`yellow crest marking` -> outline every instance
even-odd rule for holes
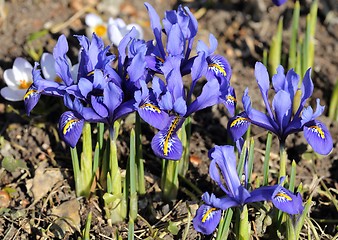
[[[223,76],[226,76],[227,75],[225,71],[220,65],[213,63],[212,63],[208,65],[208,67],[213,68],[213,67],[217,69],[221,72]]]
[[[154,105],[150,103],[146,103],[142,105],[141,104],[140,108],[143,109],[148,107],[152,109],[158,113],[161,113],[161,110],[157,107]]]
[[[72,119],[68,121],[63,129],[63,133],[64,135],[68,132],[67,131],[72,124],[80,120],[76,119]]]
[[[247,118],[241,117],[236,118],[232,123],[231,122],[230,128],[238,124],[238,122],[243,121],[248,121]]]
[[[309,127],[319,134],[322,139],[325,139],[325,135],[322,129],[322,128],[319,127],[315,125],[316,126],[313,126]]]
[[[161,62],[164,63],[165,62],[164,59],[161,58],[157,56],[155,58]]]
[[[28,91],[27,90],[26,94],[25,94],[23,99],[25,100],[25,99],[30,97],[30,95],[36,93],[34,92],[38,92],[36,90],[32,89]]]
[[[287,194],[282,192],[278,192],[276,195],[276,197],[280,197],[284,198],[289,201],[292,201],[292,198],[288,195]]]
[[[236,98],[230,95],[227,95],[226,99],[233,102],[237,102]]]
[[[210,208],[204,215],[202,219],[202,223],[204,223],[207,219],[210,214],[214,211],[218,209],[214,208]]]
[[[172,122],[167,132],[167,134],[165,138],[163,149],[163,152],[166,157],[168,155],[169,145],[169,141],[172,136],[175,129],[180,119],[179,115],[178,117],[175,117],[175,118]]]

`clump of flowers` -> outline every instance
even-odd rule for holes
[[[272,78],[272,83],[275,94],[271,106],[268,100],[268,91],[270,87],[269,75],[266,68],[262,63],[258,62],[255,66],[255,75],[267,112],[267,114],[257,110],[252,107],[250,98],[248,94],[248,89],[245,90],[242,100],[245,111],[232,118],[228,124],[228,128],[232,137],[236,142],[246,131],[249,125],[253,124],[268,130],[277,135],[282,145],[284,145],[287,136],[294,133],[303,131],[305,138],[311,146],[317,153],[326,155],[329,154],[333,147],[333,142],[330,133],[324,123],[316,119],[324,112],[324,106],[319,105],[321,100],[317,99],[316,111],[313,111],[311,106],[305,107],[305,103],[313,93],[313,84],[310,76],[311,68],[307,71],[302,81],[300,81],[300,77],[291,68],[285,76],[283,67],[279,66],[276,73]]]
[[[232,207],[241,207],[247,204],[263,201],[271,201],[275,207],[291,215],[301,214],[304,208],[302,204],[302,199],[299,193],[298,194],[294,194],[287,189],[281,186],[281,185],[285,178],[282,178],[281,183],[273,186],[263,186],[251,191],[247,189],[248,184],[246,181],[243,185],[238,176],[236,168],[236,157],[233,146],[217,146],[209,151],[211,160],[209,171],[210,176],[218,185],[226,195],[219,198],[212,193],[211,196],[208,192],[204,193],[202,197],[204,204],[200,206],[193,221],[194,227],[196,230],[204,234],[208,235],[213,233],[220,221],[222,213],[222,211]]]

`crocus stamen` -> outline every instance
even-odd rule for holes
[[[312,130],[312,132],[318,133],[316,134],[323,139],[325,139],[325,135],[321,127],[316,125],[308,127]]]
[[[170,140],[178,123],[180,119],[179,115],[178,117],[174,117],[176,118],[172,121],[170,126],[168,130],[164,141],[163,150],[164,155],[167,156],[168,154],[168,153],[170,146],[169,147]]]
[[[64,135],[72,128],[74,124],[80,120],[77,119],[72,119],[68,121],[65,125],[63,129],[63,133]]]
[[[154,105],[150,103],[146,103],[140,106],[141,109],[149,110],[153,112],[161,113],[161,110],[157,107]]]
[[[32,96],[33,94],[37,92],[37,90],[32,89],[28,91],[27,92],[24,96],[23,99],[25,100]]]
[[[56,76],[54,80],[54,81],[58,83],[62,83],[64,81],[60,78],[62,77]]]
[[[213,71],[217,73],[218,71],[224,76],[228,75],[226,73],[226,72],[222,66],[216,63],[212,63],[207,66],[213,70]]]
[[[230,125],[231,128],[237,125],[241,125],[243,123],[248,121],[248,119],[244,117],[237,117]]]
[[[28,89],[32,83],[31,81],[21,80],[20,79],[20,84],[18,88],[21,89]]]
[[[292,198],[286,193],[282,191],[281,191],[277,193],[275,197],[276,200],[277,198],[277,201],[282,202],[288,201],[292,201]]]
[[[203,215],[203,217],[201,221],[203,223],[207,221],[210,216],[211,213],[217,210],[216,208],[211,208],[207,210]]]
[[[100,37],[102,37],[107,33],[107,29],[106,26],[102,25],[98,25],[94,28],[94,32]]]

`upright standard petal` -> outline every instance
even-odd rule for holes
[[[314,150],[316,152],[323,155],[326,155],[330,153],[333,147],[333,141],[330,133],[326,127],[323,123],[317,120],[312,120],[304,125],[304,130],[303,128],[305,138]]]

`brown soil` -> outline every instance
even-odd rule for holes
[[[127,234],[127,224],[112,226],[105,220],[101,198],[93,197],[89,200],[80,199],[76,200],[69,149],[57,138],[56,121],[62,110],[58,108],[46,115],[30,118],[24,115],[23,103],[13,103],[0,99],[0,136],[0,161],[9,158],[23,161],[27,165],[11,172],[0,168],[0,189],[12,192],[10,198],[0,190],[0,210],[0,239],[76,239],[84,228],[88,213],[92,210],[93,216],[90,237],[97,239],[112,239],[117,228],[124,238]],[[318,220],[328,220],[320,225],[323,230],[322,239],[328,239],[336,234],[338,216],[337,209],[325,193],[325,186],[334,190],[338,189],[338,147],[337,143],[338,123],[331,120],[326,116],[333,88],[338,76],[338,26],[337,21],[338,7],[333,0],[319,3],[316,39],[316,52],[312,78],[316,87],[310,104],[314,105],[315,99],[320,97],[321,103],[327,106],[324,115],[319,118],[330,128],[334,143],[334,148],[330,156],[320,157],[312,155],[308,158],[310,151],[301,133],[292,135],[287,140],[289,159],[294,159],[297,164],[297,172],[296,185],[303,184],[303,189],[311,189],[315,177],[322,178],[322,184],[316,187],[311,216]],[[261,1],[259,7],[249,1],[230,0],[232,1],[213,1],[199,19],[199,38],[207,42],[208,34],[212,33],[217,37],[219,44],[217,51],[229,60],[233,69],[232,83],[240,100],[245,88],[249,86],[254,107],[263,109],[263,103],[258,93],[253,70],[255,61],[261,61],[264,49],[268,47],[280,16],[284,15],[285,42],[289,37],[287,33],[290,26],[293,5],[291,1],[279,8],[273,6],[270,0]],[[48,0],[36,1],[12,0],[0,3],[0,80],[5,69],[11,68],[15,58],[21,56],[33,63],[29,50],[41,50],[51,52],[59,35],[63,33],[67,35],[72,47],[72,57],[76,58],[78,43],[71,35],[85,33],[84,14],[75,15],[90,5],[92,10],[97,4],[97,0],[55,1]],[[164,239],[180,239],[186,226],[187,206],[196,208],[200,202],[200,195],[197,200],[185,194],[184,189],[190,188],[183,183],[177,202],[167,203],[162,202],[158,185],[161,172],[160,162],[153,157],[149,142],[153,134],[150,128],[144,124],[144,144],[146,175],[148,194],[139,201],[140,215],[135,226],[141,236],[147,227],[145,220],[163,232],[169,221],[180,221],[178,235],[165,234]],[[223,106],[215,106],[195,114],[192,121],[192,134],[191,147],[192,161],[187,177],[203,191],[218,190],[208,175],[208,150],[215,145],[227,144],[226,128],[228,120],[227,113]],[[146,38],[150,39],[148,16],[142,1],[130,0],[123,3],[117,14],[128,22],[136,22],[144,26]],[[260,129],[252,127],[252,135],[255,140],[255,152],[254,177],[260,176],[262,169],[263,150],[265,149],[266,133]],[[78,221],[77,225],[71,224],[68,231],[63,232],[54,211],[65,203],[71,203]],[[37,200],[37,193],[30,188],[39,175],[44,176],[50,174],[50,178],[57,179],[49,190]],[[123,126],[123,133],[119,139],[119,149],[122,161],[121,168],[128,155],[129,127],[127,120]],[[150,2],[163,18],[164,11],[177,6],[176,1],[152,0]],[[275,138],[271,156],[272,168],[278,165],[278,144]],[[301,24],[304,27],[305,17],[309,9],[308,1],[302,1]],[[190,226],[188,239],[209,239],[200,235]],[[45,28],[49,28],[46,34],[30,41],[29,37]],[[196,11],[201,8],[202,4],[191,4],[192,10]],[[61,23],[68,23],[55,32],[51,32]],[[46,105],[54,103],[46,98],[42,98]],[[337,199],[337,191],[330,191],[334,199]],[[288,45],[284,45],[283,52],[287,52]],[[75,14],[74,21],[67,21]],[[105,12],[104,17],[110,16]],[[1,80],[1,87],[5,85]]]

